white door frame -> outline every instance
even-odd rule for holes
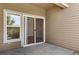
[[[35,15],[29,14],[27,14],[23,13],[22,21],[23,19],[22,23],[23,23],[22,27],[23,27],[22,33],[23,31],[22,35],[23,37],[22,36],[23,39],[21,41],[21,46],[23,47],[27,47],[28,46],[40,44],[45,43],[45,17]],[[44,31],[43,36],[44,36],[43,39],[44,39],[43,42],[35,43],[37,42],[35,42],[31,44],[27,44],[27,41],[24,40],[27,39],[27,36],[24,35],[27,35],[27,27],[26,25],[25,27],[25,22],[27,26],[27,21],[28,20],[24,20],[24,16],[25,18],[26,19],[28,18],[26,17],[30,17],[34,18],[35,21],[35,17],[36,18],[40,18],[44,20],[43,23],[44,21],[43,26],[43,33]],[[24,31],[25,31],[25,32],[24,33]]]

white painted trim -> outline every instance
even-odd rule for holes
[[[23,12],[19,12],[14,10],[4,9],[5,12],[6,10],[6,12],[18,15],[21,15],[22,13]]]
[[[44,38],[44,44],[46,41],[45,37],[46,39],[46,21],[44,17],[44,23],[43,27],[44,25],[43,30],[44,34],[42,35],[44,35],[43,40]]]
[[[20,39],[10,39],[12,40],[7,40],[8,43],[14,42],[21,41]]]
[[[4,26],[3,24],[3,43],[15,42],[20,41],[21,41],[21,33],[20,34],[20,39],[7,40],[7,14],[9,13],[19,15],[21,16],[21,13],[19,12],[6,9],[4,9],[3,11],[4,15],[3,13],[3,20],[4,18],[3,22]],[[21,28],[20,27],[20,32],[21,32]],[[20,19],[20,21],[21,21],[21,20]]]
[[[36,27],[36,19],[34,17],[34,29],[35,31]],[[34,43],[36,43],[36,32],[34,31],[34,39]]]
[[[56,5],[62,8],[68,8],[70,6],[68,4],[64,3],[53,3]]]
[[[21,29],[21,47],[23,47],[25,37],[24,39],[24,36],[25,35],[24,28],[24,24],[25,20],[24,22],[24,17],[22,13],[22,19],[21,26],[22,24]]]
[[[27,24],[27,17],[26,15],[24,20],[26,21],[24,23],[25,27],[24,26],[25,30],[24,35],[25,33],[24,37],[25,36],[24,42],[25,41],[24,44],[27,45],[27,30],[28,31],[27,27],[28,29]],[[25,39],[26,39],[26,40],[25,40]]]
[[[7,27],[21,27],[18,25],[7,25]]]
[[[45,19],[45,17],[43,16],[36,15],[25,13],[23,13],[23,15],[29,17],[29,16],[35,18],[40,18]]]
[[[7,27],[6,25],[7,23],[6,24],[7,20],[6,18],[7,14],[7,13],[5,9],[3,11],[3,43],[7,43],[7,38],[6,40],[7,36],[8,35],[4,35],[7,34],[6,26]]]

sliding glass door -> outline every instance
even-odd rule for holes
[[[34,44],[44,42],[44,19],[43,18],[39,18],[34,16],[24,16],[24,41],[25,45]]]

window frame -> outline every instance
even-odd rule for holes
[[[4,26],[3,24],[3,33],[4,31],[3,36],[3,40],[4,38],[3,42],[6,43],[14,42],[21,41],[21,26],[22,16],[21,12],[14,11],[12,10],[4,9],[3,12],[3,20],[4,18],[3,22]],[[14,39],[8,40],[7,37],[7,26],[8,28],[7,23],[7,16],[9,13],[15,15],[19,15],[21,19],[20,20],[20,39]]]

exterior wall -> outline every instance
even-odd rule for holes
[[[46,27],[46,32],[47,36],[46,34],[47,42],[55,44],[60,46],[74,50],[79,51],[79,4],[75,3],[77,4],[74,3],[72,4],[68,4],[69,6],[69,8],[63,9],[60,8],[55,6],[54,7],[47,10],[47,14]]]
[[[45,16],[45,10],[36,6],[34,6],[30,4],[24,4],[27,6],[24,6],[20,4],[0,4],[0,50],[4,50],[16,48],[21,47],[21,46],[20,42],[15,42],[7,44],[3,44],[3,9],[7,9],[14,10],[20,12],[28,13],[36,15]]]

